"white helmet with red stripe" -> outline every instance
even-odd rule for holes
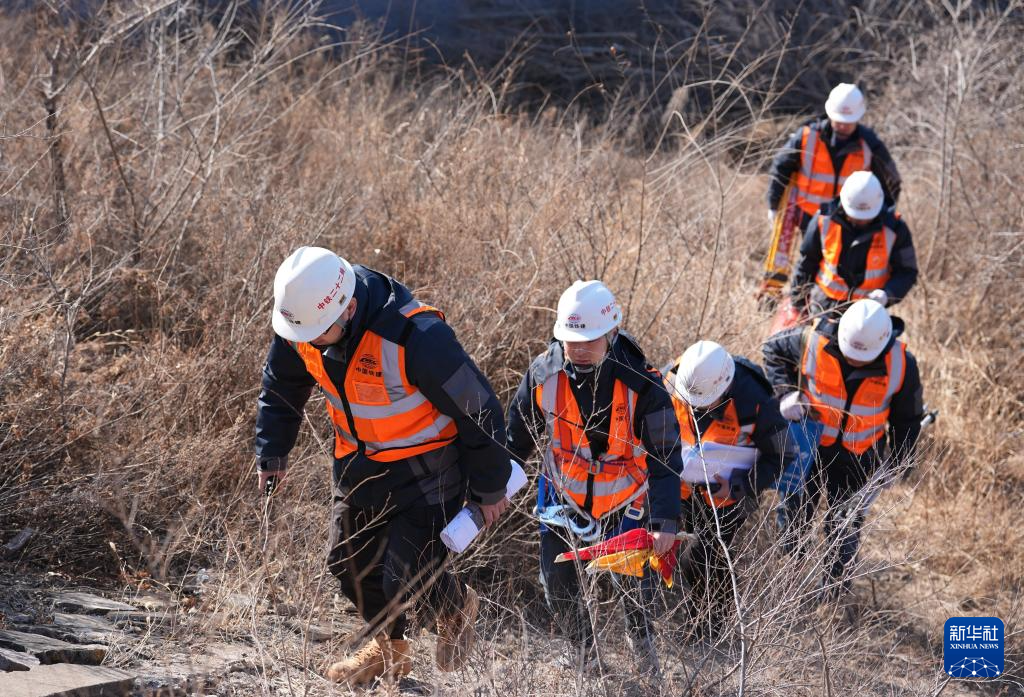
[[[681,357],[675,379],[675,388],[678,395],[694,408],[706,408],[717,402],[731,385],[735,374],[735,365],[733,357],[718,343],[711,341],[698,341],[687,349]]]
[[[838,328],[838,342],[840,351],[844,357],[857,361],[868,362],[875,360],[889,344],[893,332],[891,317],[881,304],[871,299],[862,299],[850,306],[841,317]]]
[[[856,123],[860,121],[866,110],[866,105],[864,95],[856,85],[848,83],[839,83],[830,93],[825,103],[826,113],[831,120],[841,123]]]
[[[588,342],[606,335],[621,324],[622,314],[620,307],[611,291],[601,282],[596,280],[586,281],[576,280],[561,296],[558,302],[553,333],[555,338],[560,341],[579,342]]]
[[[850,174],[844,183],[840,192],[840,199],[842,207],[848,217],[854,220],[868,221],[874,219],[882,210],[884,203],[884,193],[880,181],[873,173],[866,171],[857,171]]]
[[[296,342],[309,342],[324,333],[338,320],[353,297],[355,285],[355,274],[349,263],[329,250],[317,247],[300,247],[283,262],[276,273],[274,284],[274,306],[272,316],[272,324],[275,332],[284,339]]]

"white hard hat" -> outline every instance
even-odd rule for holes
[[[878,179],[873,173],[866,171],[858,171],[852,173],[845,181],[840,192],[840,198],[843,209],[850,218],[860,220],[870,220],[876,217],[882,209],[884,201],[884,192]]]
[[[838,328],[838,340],[840,351],[846,358],[859,361],[871,361],[877,358],[888,345],[892,334],[892,320],[882,304],[870,299],[862,299],[851,305],[841,317]]]
[[[863,116],[866,110],[865,97],[856,85],[848,83],[839,83],[830,93],[825,103],[826,113],[830,119],[842,123],[857,123]]]
[[[329,250],[317,247],[300,247],[283,262],[276,273],[274,284],[274,306],[272,316],[273,330],[284,339],[297,342],[308,342],[323,334],[342,314],[353,296],[355,285],[355,274],[349,263]]]
[[[607,334],[620,325],[622,320],[622,312],[612,293],[604,284],[597,280],[585,281],[576,280],[559,298],[553,332],[555,338],[561,341],[582,342],[594,340]]]
[[[681,357],[675,378],[675,390],[690,405],[697,408],[705,408],[719,400],[732,383],[735,372],[735,363],[730,353],[717,343],[712,341],[699,341],[688,348]]]

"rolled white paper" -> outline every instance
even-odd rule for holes
[[[515,460],[511,461],[512,470],[506,488],[506,498],[510,500],[522,487],[526,485],[528,480],[526,474],[520,465]]]
[[[452,551],[456,553],[464,552],[481,531],[474,521],[469,507],[465,507],[456,515],[442,531],[440,535],[442,542]]]
[[[440,537],[445,546],[455,553],[460,553],[464,552],[481,531],[482,522],[478,523],[474,519],[474,512],[477,516],[481,515],[478,507],[474,504],[470,504],[462,509],[448,524],[441,532]],[[512,470],[506,486],[506,498],[510,499],[527,484],[527,476],[521,466],[513,460],[511,462]]]

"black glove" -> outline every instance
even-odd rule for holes
[[[754,498],[756,493],[750,482],[750,470],[736,470],[731,473],[729,484],[729,494],[730,498],[740,501]]]

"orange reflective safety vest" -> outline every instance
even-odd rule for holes
[[[823,204],[832,200],[838,195],[847,177],[854,172],[870,170],[872,155],[870,148],[864,140],[860,139],[860,151],[851,153],[845,157],[840,172],[835,172],[827,146],[822,140],[820,131],[804,125],[802,132],[800,169],[795,173],[795,185],[797,193],[796,204],[808,215],[814,215]]]
[[[339,390],[326,373],[321,350],[308,343],[293,343],[308,371],[322,389],[325,396],[327,409],[335,430],[335,458],[341,458],[358,451],[374,461],[393,462],[447,446],[457,437],[457,427],[451,418],[443,414],[415,387],[408,382],[405,370],[405,347],[401,338],[381,336],[372,326],[365,331],[346,369],[343,391]],[[414,300],[398,310],[406,319],[421,312],[434,312],[443,319],[443,314],[435,308],[423,305]]]
[[[733,399],[726,403],[722,419],[713,419],[709,428],[700,434],[700,441],[740,447],[755,447],[752,437],[755,429],[755,423],[741,425]],[[697,431],[690,408],[687,403],[673,394],[672,399],[675,412],[680,428],[680,434],[683,441],[690,446],[697,444]],[[704,498],[708,505],[723,507],[736,503],[737,499],[712,497],[706,487],[701,487]],[[686,481],[681,481],[681,499],[688,500],[692,494],[692,486]]]
[[[905,374],[906,345],[897,340],[885,356],[886,374],[867,377],[860,384],[854,394],[848,394],[838,358],[824,350],[829,340],[817,332],[812,332],[804,352],[801,369],[806,381],[804,391],[815,419],[825,426],[818,444],[829,447],[840,440],[847,450],[858,455],[863,454],[884,435],[887,424],[891,399],[902,386]]]
[[[544,471],[565,502],[578,512],[600,520],[621,508],[632,507],[628,514],[639,519],[648,487],[646,453],[634,429],[634,418],[637,393],[616,379],[613,389],[607,451],[596,458],[592,454],[579,408],[564,370],[556,370],[535,387],[535,401],[545,415],[549,444],[543,458]]]
[[[886,225],[879,227],[872,235],[868,252],[864,277],[861,285],[851,289],[839,273],[838,266],[842,249],[842,227],[829,216],[822,215],[817,218],[822,251],[822,258],[816,278],[816,283],[829,298],[842,301],[865,299],[872,290],[883,289],[890,277],[890,263],[891,255],[896,239],[896,233]]]

